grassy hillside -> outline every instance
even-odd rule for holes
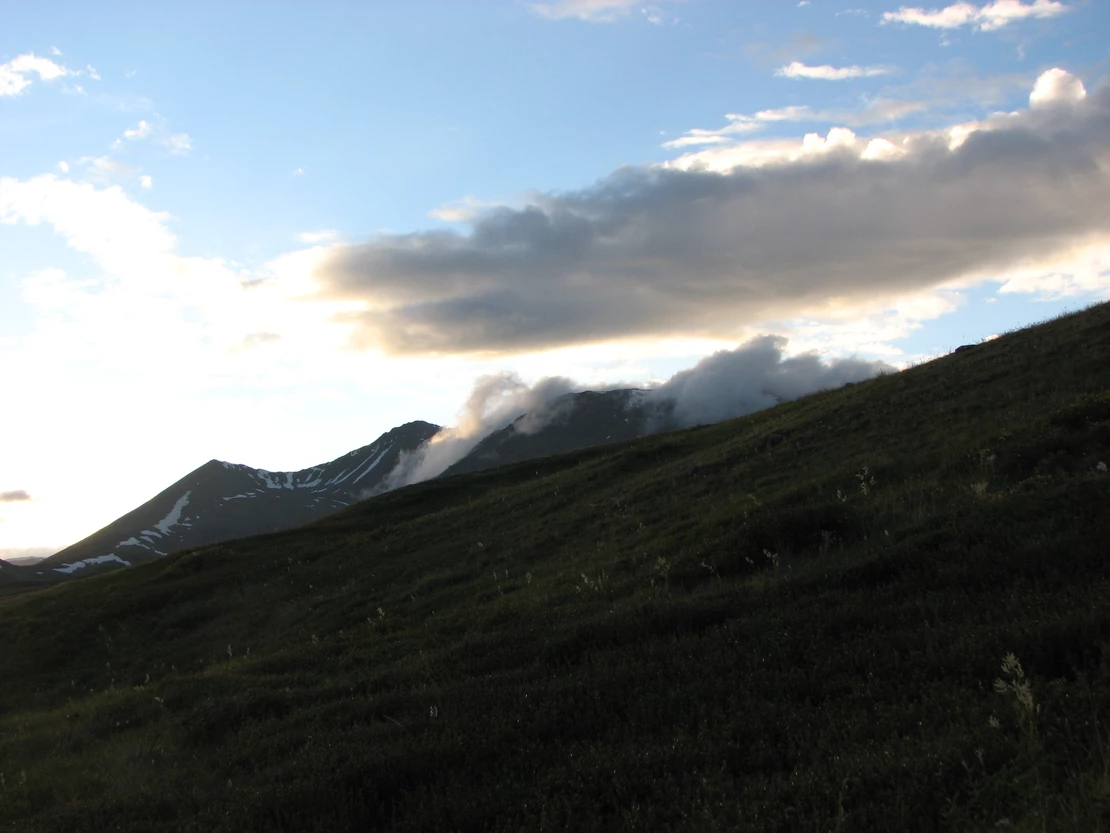
[[[15,831],[712,830],[792,831],[991,830],[1104,830],[1110,822],[1110,475],[1096,466],[1110,460],[1110,305],[1102,305],[897,374],[810,397],[728,423],[428,483],[372,499],[311,527],[197,550],[77,583],[0,598],[0,829]]]

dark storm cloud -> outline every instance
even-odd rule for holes
[[[723,173],[673,168],[625,168],[581,191],[540,196],[524,209],[501,207],[481,215],[468,235],[439,231],[385,237],[363,244],[336,248],[316,274],[327,296],[364,300],[368,309],[353,314],[360,342],[396,353],[512,352],[638,336],[702,335],[726,338],[759,321],[819,307],[830,299],[858,301],[927,288],[966,275],[1048,256],[1110,231],[1110,91],[1104,88],[1077,102],[1044,103],[1020,113],[996,117],[952,150],[948,133],[922,133],[907,137],[897,160],[860,159],[860,147],[834,149],[796,161]]]

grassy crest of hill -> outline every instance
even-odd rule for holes
[[[1104,304],[903,372],[806,398],[727,423],[431,482],[375,498],[307,528],[195,550],[87,581],[0,598],[0,828],[13,831],[148,830],[620,830],[883,831],[982,830],[1102,831],[1110,822],[1110,475],[1097,467],[1110,459],[1110,305]]]

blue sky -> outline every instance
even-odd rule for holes
[[[479,376],[508,371],[529,383],[560,374],[590,385],[659,381],[710,353],[770,332],[789,338],[789,351],[880,359],[902,366],[1108,296],[1110,285],[1107,106],[1110,6],[1094,0],[1026,0],[906,6],[893,2],[632,2],[628,0],[489,1],[480,3],[158,4],[3,4],[0,34],[0,364],[5,387],[0,436],[0,550],[60,547],[88,534],[212,457],[288,470],[331,459],[412,418],[450,424]]]

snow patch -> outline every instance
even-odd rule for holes
[[[190,489],[176,502],[173,508],[165,518],[154,526],[165,535],[168,535],[170,528],[179,524],[183,510],[188,503],[191,493]]]
[[[54,571],[65,574],[71,574],[79,569],[83,569],[87,566],[92,566],[112,562],[117,562],[125,566],[131,566],[131,563],[120,558],[113,553],[108,555],[93,557],[65,565],[60,568],[54,568]]]
[[[281,480],[273,473],[265,470],[257,469],[257,474],[264,483],[266,488],[271,489],[281,489],[285,487]]]
[[[352,485],[357,483],[368,473],[376,467],[391,448],[393,444],[389,444],[357,478],[353,481]]]

